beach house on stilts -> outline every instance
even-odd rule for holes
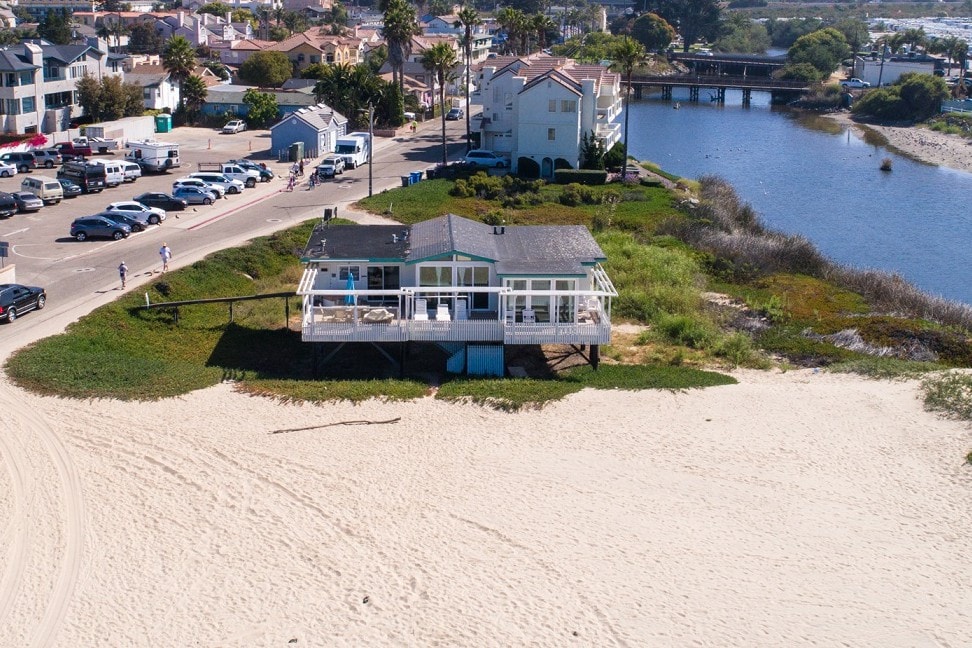
[[[611,341],[611,301],[618,294],[601,264],[606,258],[586,226],[530,226],[490,225],[449,214],[409,226],[399,225],[368,226],[317,224],[301,257],[305,268],[297,292],[302,298],[302,339],[324,349],[318,360],[325,362],[347,343],[399,343],[399,360],[385,350],[381,352],[403,367],[408,343],[418,342],[438,344],[448,353],[447,371],[501,376],[504,372],[504,350],[507,345],[565,344],[590,349],[586,357],[596,368],[599,346]]]

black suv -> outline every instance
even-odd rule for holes
[[[37,164],[33,153],[29,152],[9,152],[0,155],[0,160],[8,163],[17,167],[19,173],[27,173],[36,168]]]
[[[46,304],[46,293],[44,288],[17,284],[0,284],[0,318],[12,323],[22,313],[32,310],[42,310]]]
[[[11,194],[6,192],[0,191],[0,217],[6,218],[15,214],[18,210],[18,206],[15,197]]]

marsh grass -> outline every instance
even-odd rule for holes
[[[972,375],[966,373],[952,372],[946,372],[930,376],[922,382],[925,409],[937,412],[949,417],[967,421],[972,420]]]

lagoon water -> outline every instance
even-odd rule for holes
[[[704,88],[701,102],[693,103],[676,91],[673,100],[681,103],[675,111],[671,102],[649,98],[631,103],[629,134],[631,153],[640,159],[654,161],[670,172],[690,179],[709,174],[723,177],[758,211],[767,225],[782,231],[805,235],[827,256],[844,264],[896,272],[927,292],[972,305],[972,268],[966,262],[972,238],[972,174],[923,164],[891,152],[827,118],[802,115],[788,109],[770,106],[768,93],[754,93],[750,107],[741,106],[741,92],[728,91],[724,107],[710,101]],[[884,157],[893,159],[893,172],[887,173],[878,169]]]

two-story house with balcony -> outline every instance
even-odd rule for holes
[[[480,75],[480,93],[483,107],[480,131],[482,147],[510,157],[513,171],[533,176],[549,178],[557,168],[579,168],[583,136],[593,135],[608,149],[621,139],[620,125],[616,121],[622,109],[620,76],[599,65],[580,65],[569,59],[542,56],[534,58],[491,58],[482,68]]]
[[[0,127],[3,131],[21,134],[42,132],[47,133],[67,129],[72,119],[81,116],[82,110],[77,101],[76,82],[85,76],[92,76],[99,79],[111,75],[123,76],[122,57],[114,56],[86,45],[53,45],[46,41],[35,39],[0,50]]]
[[[596,367],[599,345],[611,342],[611,303],[617,292],[601,265],[606,256],[585,226],[494,226],[449,214],[412,225],[329,226],[326,220],[316,227],[301,258],[306,267],[296,293],[303,297],[302,340],[317,343],[394,343],[423,342],[437,344],[448,352],[447,370],[459,374],[478,367],[481,373],[503,374],[505,346],[546,344],[591,345],[590,360]]]
[[[466,30],[459,24],[459,19],[457,15],[436,16],[429,14],[420,19],[424,36],[449,35],[462,39]],[[484,25],[480,24],[473,27],[472,34],[471,63],[475,64],[485,61],[492,46],[493,38]]]

